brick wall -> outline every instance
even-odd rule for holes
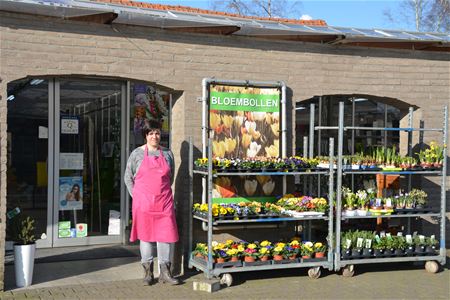
[[[0,72],[3,82],[0,86],[0,95],[6,99],[6,83],[27,76],[58,75],[92,75],[134,79],[152,82],[183,92],[176,99],[173,110],[173,149],[178,167],[187,161],[187,151],[183,141],[192,135],[197,148],[201,150],[201,105],[196,100],[201,94],[201,81],[204,76],[235,80],[246,79],[265,81],[284,80],[292,92],[292,103],[317,95],[340,94],[364,94],[394,98],[424,108],[421,113],[426,125],[432,127],[441,127],[441,107],[449,102],[449,57],[448,53],[371,49],[356,47],[334,46],[282,41],[270,41],[231,36],[200,35],[170,32],[157,29],[130,26],[89,24],[0,12],[0,35],[1,67]],[[0,184],[0,218],[4,220],[6,197],[6,160],[5,148],[6,132],[5,101],[0,101],[1,171]],[[182,228],[186,228],[190,209],[187,205],[188,191],[186,169],[176,174],[175,188]],[[4,223],[0,223],[0,262],[3,256],[4,240]],[[432,179],[424,181],[424,185],[436,191],[440,184]],[[429,135],[424,142],[437,138],[437,135]],[[183,231],[183,242],[188,239]],[[0,263],[0,274],[3,267]],[[446,185],[450,186],[449,178]]]

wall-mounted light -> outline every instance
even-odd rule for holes
[[[298,106],[300,107],[296,107],[295,110],[302,110],[307,109],[303,106]]]
[[[7,99],[9,101],[13,101],[15,98],[16,97],[12,94],[8,96]]]
[[[30,83],[30,85],[38,85],[44,81],[43,79],[33,79]]]
[[[352,100],[354,101],[352,102],[361,102],[368,101],[368,99],[366,98],[356,98]]]

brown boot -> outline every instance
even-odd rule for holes
[[[176,285],[180,283],[181,282],[177,279],[172,277],[170,270],[169,264],[167,263],[163,263],[161,264],[160,265],[160,269],[159,282],[164,283],[168,283],[172,285]]]
[[[153,262],[148,262],[142,264],[144,271],[144,276],[143,281],[144,285],[151,285],[154,283],[153,266]]]

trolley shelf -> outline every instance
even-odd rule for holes
[[[405,128],[401,128],[381,127],[365,127],[351,126],[347,126],[343,128],[345,129],[343,130],[359,130],[378,131],[378,130],[385,131],[403,131],[407,132],[420,131],[436,131],[441,132],[444,130],[441,128],[408,128],[410,127]]]
[[[404,213],[406,214],[402,214],[382,215],[377,215],[357,216],[342,216],[341,218],[342,220],[349,219],[369,219],[374,218],[372,219],[381,218],[413,218],[418,217],[422,218],[427,217],[439,217],[442,215],[439,213],[416,213],[418,214],[410,213]]]
[[[280,171],[263,171],[241,172],[225,172],[221,171],[217,172],[217,170],[213,170],[213,177],[224,176],[253,176],[257,175],[276,176],[284,175],[282,176],[289,175],[328,175],[330,171],[320,170],[321,171],[316,170],[294,171],[288,171],[284,172]],[[196,174],[200,174],[206,176],[208,175],[208,172],[203,170],[194,170],[193,172]]]
[[[368,175],[372,174],[393,175],[416,175],[414,174],[423,175],[433,175],[442,176],[442,170],[428,171],[423,170],[419,171],[385,171],[381,170],[377,171],[351,170],[346,170],[342,172],[343,175],[358,174],[363,174]]]
[[[420,261],[434,261],[432,260],[440,261],[442,260],[442,256],[438,255],[434,255],[430,256],[423,255],[425,256],[419,256],[397,257],[390,257],[378,258],[374,257],[372,258],[358,259],[344,260],[340,260],[339,263],[341,266],[358,264],[381,263],[401,262]]]
[[[330,262],[326,259],[318,261],[314,261],[314,258],[310,261],[306,261],[294,263],[273,264],[273,263],[268,264],[264,265],[248,266],[232,267],[218,268],[216,267],[211,270],[212,275],[217,276],[221,274],[228,273],[250,271],[267,270],[282,269],[297,268],[320,267],[330,267]],[[203,263],[191,258],[190,261],[190,265],[204,272],[207,270],[207,266],[206,261]]]
[[[270,223],[274,222],[295,221],[300,221],[323,220],[328,220],[328,216],[306,216],[304,217],[298,218],[288,217],[266,218],[245,219],[235,220],[213,220],[213,225],[226,224],[249,223]],[[193,215],[193,218],[197,219],[204,222],[208,222],[208,219],[200,217],[200,216]]]

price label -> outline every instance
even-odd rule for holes
[[[406,234],[406,242],[410,244],[412,244],[412,237],[409,233],[407,236]]]
[[[431,235],[430,238],[430,240],[434,242],[435,240],[435,235]]]
[[[413,237],[416,237],[418,234],[418,232],[416,231],[413,232]]]
[[[346,247],[348,250],[351,246],[352,241],[348,239],[346,241]]]
[[[377,243],[380,243],[381,241],[380,237],[377,235],[375,235],[375,239]]]
[[[399,232],[398,231],[397,236],[403,236],[403,233],[401,232]]]
[[[380,234],[381,237],[385,237],[386,235],[385,231],[381,231]]]
[[[362,248],[363,247],[363,243],[364,239],[362,238],[358,238],[357,241],[357,248]]]
[[[365,247],[366,249],[370,249],[372,244],[372,240],[370,239],[366,239],[365,242]]]
[[[387,239],[392,240],[392,237],[390,233],[386,233],[386,235]]]
[[[425,239],[424,235],[419,235],[419,239],[421,243],[424,243]]]

